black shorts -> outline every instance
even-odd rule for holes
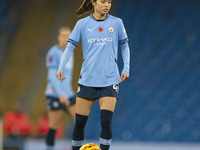
[[[65,110],[63,111],[67,110],[65,105],[60,103],[58,98],[53,97],[49,96],[46,96],[46,102],[48,111],[49,110]],[[74,105],[76,102],[76,97],[74,96],[69,99],[70,101],[70,106]]]
[[[79,84],[77,91],[77,97],[86,98],[92,98],[96,99],[104,97],[114,97],[118,99],[119,84],[118,86],[118,84],[105,87],[89,87]]]

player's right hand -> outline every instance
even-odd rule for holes
[[[63,75],[64,73],[60,71],[57,73],[57,78],[58,76],[59,80],[63,82],[64,79],[67,79],[63,77]]]

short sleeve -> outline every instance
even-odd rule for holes
[[[77,46],[79,42],[81,39],[81,29],[80,25],[81,27],[80,21],[78,21],[75,26],[67,41],[71,43],[76,46]]]
[[[125,27],[124,26],[123,22],[120,18],[119,24],[118,35],[118,40],[119,44],[124,44],[124,43],[128,42],[128,38]]]
[[[55,67],[53,68],[58,68],[59,66],[59,62],[60,64],[58,55],[50,51],[47,56],[46,59],[46,67],[48,68]]]

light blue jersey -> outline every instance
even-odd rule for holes
[[[95,20],[91,13],[91,15],[78,21],[75,26],[68,40],[69,43],[63,56],[60,64],[59,71],[63,72],[64,66],[73,52],[75,45],[76,47],[81,39],[82,44],[83,58],[83,62],[80,76],[79,83],[85,86],[94,87],[103,87],[112,85],[120,83],[120,76],[117,63],[118,55],[118,46],[122,47],[122,55],[124,63],[124,67],[122,73],[129,74],[130,58],[130,53],[128,43],[128,38],[123,23],[121,19],[108,14],[105,20],[101,21]],[[67,77],[69,75],[65,74],[63,75]]]
[[[64,96],[69,99],[70,98],[74,96],[73,90],[72,89],[71,84],[73,69],[73,55],[69,60],[67,64],[66,64],[64,69],[64,73],[68,75],[66,79],[62,82],[58,79],[56,75],[57,73],[60,62],[62,56],[64,51],[57,45],[54,45],[49,51],[46,58],[46,66],[48,70],[47,83],[46,92],[46,96],[51,96],[57,98]]]

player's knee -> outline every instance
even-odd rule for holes
[[[75,128],[84,128],[87,122],[88,116],[84,116],[82,115],[76,114],[75,123]]]
[[[110,128],[112,123],[112,118],[113,112],[106,110],[101,110],[101,124],[102,128]]]

